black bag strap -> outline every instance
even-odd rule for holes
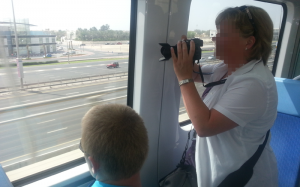
[[[181,165],[183,165],[185,161],[186,153],[186,152],[188,148],[190,138],[190,134],[193,129],[191,129],[188,134],[188,138],[185,149],[183,153],[182,157],[178,165],[176,166],[179,167]]]
[[[267,142],[269,136],[270,130],[267,133],[264,141],[263,144],[259,145],[258,149],[257,150],[252,157],[247,160],[239,169],[229,174],[218,186],[219,187],[244,187],[248,182],[251,178],[253,174],[253,169],[255,165],[260,157],[264,149]]]

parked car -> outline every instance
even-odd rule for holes
[[[107,67],[107,68],[111,69],[112,68],[118,68],[119,67],[119,63],[117,62],[113,62],[112,64],[108,64]]]
[[[44,58],[48,57],[52,57],[52,55],[51,54],[47,54],[43,56]]]
[[[75,49],[74,51],[70,51],[70,54],[76,54],[76,53]]]
[[[110,45],[110,43],[105,43],[105,45]]]
[[[80,44],[80,46],[86,46],[86,44]]]
[[[207,59],[203,57],[200,59],[200,63],[203,62],[207,61],[205,60]]]
[[[208,57],[208,60],[212,60],[216,59],[214,55],[212,55]]]
[[[122,45],[122,43],[121,42],[117,42],[117,45]]]
[[[61,55],[69,55],[71,53],[68,52],[66,52]]]

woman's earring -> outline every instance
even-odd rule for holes
[[[247,48],[244,49],[247,50]]]

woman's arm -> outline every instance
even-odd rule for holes
[[[209,110],[200,97],[196,89],[195,85],[191,83],[187,83],[180,87],[183,98],[184,104],[187,110],[187,112],[191,120],[198,135],[202,137],[215,135],[220,133],[231,129],[237,126],[237,124],[216,110]],[[190,79],[194,77],[191,72],[195,66],[193,67],[192,63],[193,57],[195,50],[195,45],[193,41],[191,41],[190,55],[187,51],[187,47],[185,42],[178,42],[177,47],[178,57],[176,57],[173,47],[171,50],[174,67],[175,72],[179,81],[186,79]]]
[[[209,110],[205,104],[203,102],[198,93],[194,84],[190,83],[186,84],[185,84],[180,87],[183,99],[184,104],[186,108],[188,115],[193,124],[198,136],[203,137],[212,136],[229,130],[233,128],[238,126],[238,124],[237,124],[216,110],[213,109]]]

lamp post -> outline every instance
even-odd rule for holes
[[[22,90],[23,88],[23,76],[24,78],[23,70],[23,66],[22,61],[23,60],[19,59],[19,43],[17,33],[15,18],[14,9],[13,0],[11,0],[12,6],[13,18],[14,24],[14,28],[15,36],[17,56],[16,60],[18,72],[18,76],[20,77],[21,87]]]

